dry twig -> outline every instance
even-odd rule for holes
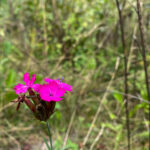
[[[128,102],[128,95],[127,97],[128,91],[128,75],[127,77],[128,71],[127,69],[128,65],[127,67],[128,63],[128,58],[127,58],[128,56],[126,46],[125,39],[124,28],[124,24],[122,14],[122,10],[120,6],[120,4],[118,0],[116,0],[116,3],[118,11],[120,25],[121,35],[122,45],[124,53],[124,91],[126,95],[124,95],[125,108],[126,114],[126,122],[127,132],[128,146],[128,150],[130,150],[130,134],[129,117]]]
[[[141,41],[142,53],[143,60],[144,64],[145,80],[146,87],[147,89],[147,93],[149,101],[150,101],[150,93],[149,82],[148,73],[147,64],[146,53],[145,42],[144,35],[144,31],[142,19],[141,9],[140,2],[141,1],[137,0],[137,10],[138,18],[139,28]],[[149,124],[149,150],[150,150],[150,122]],[[149,122],[150,120],[150,104],[149,106]]]

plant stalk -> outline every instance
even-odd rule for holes
[[[46,122],[48,130],[49,138],[49,139],[51,150],[53,150],[52,141],[52,136],[50,130],[50,126],[48,120]]]
[[[150,101],[150,91],[149,84],[148,73],[147,64],[146,53],[145,42],[144,35],[144,31],[142,19],[141,9],[140,2],[141,1],[137,0],[137,12],[138,18],[139,28],[141,41],[142,53],[143,60],[144,64],[145,80],[145,81],[147,92],[149,103]],[[149,121],[149,150],[150,150],[150,104],[149,107],[149,119],[148,117]]]
[[[122,16],[122,11],[118,0],[116,0],[116,3],[118,11],[120,25],[121,35],[122,45],[124,53],[124,94],[125,92],[124,99],[125,104],[126,120],[127,135],[128,145],[128,150],[130,150],[130,129],[129,122],[130,124],[129,116],[128,101],[128,75],[127,77],[128,73],[126,72],[128,72],[127,68],[128,62],[126,45],[125,40],[124,28],[124,24]]]

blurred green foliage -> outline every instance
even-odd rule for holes
[[[55,142],[56,150],[60,150],[63,144],[67,129],[74,110],[76,109],[76,113],[67,142],[66,149],[77,150],[81,146],[97,110],[100,102],[105,92],[110,92],[102,104],[101,112],[93,128],[93,131],[85,148],[89,149],[103,124],[106,126],[102,136],[98,141],[94,150],[98,150],[100,146],[104,149],[126,149],[127,144],[126,137],[126,131],[123,95],[113,92],[113,90],[124,92],[123,71],[124,73],[123,52],[120,36],[120,31],[117,11],[115,1],[101,0],[54,0],[50,1],[46,0],[0,0],[0,94],[0,119],[5,121],[0,122],[0,130],[4,130],[0,138],[0,148],[4,149],[8,149],[20,143],[23,149],[24,143],[30,143],[25,139],[31,135],[37,135],[40,141],[43,141],[41,134],[42,130],[39,122],[35,120],[31,113],[23,104],[18,112],[15,111],[16,104],[12,104],[1,111],[3,107],[9,105],[11,100],[18,98],[12,88],[18,83],[23,83],[23,76],[24,72],[37,73],[37,83],[43,83],[43,77],[50,77],[55,79],[63,77],[65,82],[73,85],[73,93],[66,95],[65,99],[56,105],[56,111],[50,120],[53,131],[53,138]],[[147,126],[148,110],[148,104],[140,101],[138,97],[147,100],[147,96],[145,84],[142,57],[139,49],[140,41],[137,20],[137,15],[134,9],[136,3],[132,0],[128,0],[123,9],[123,15],[125,30],[125,37],[129,54],[129,64],[130,64],[128,76],[129,80],[129,93],[138,98],[130,98],[129,104],[131,125],[132,147],[137,150],[146,149],[148,142]],[[149,1],[143,1],[143,9],[144,26],[147,48],[149,47],[150,31],[150,27],[149,20],[150,16]],[[112,91],[105,91],[112,76],[115,71],[116,58],[120,58],[119,66],[115,78],[111,87]],[[35,126],[31,129],[26,131],[10,131],[15,127],[22,128],[30,125]],[[12,145],[12,135],[17,142]],[[150,61],[150,56],[148,51],[147,59]],[[43,131],[46,132],[43,126]]]

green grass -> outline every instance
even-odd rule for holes
[[[98,116],[95,122],[92,126],[92,131],[88,138],[84,149],[90,149],[101,129],[104,125],[104,129],[101,136],[95,144],[93,150],[97,150],[101,149],[106,150],[127,150],[127,137],[125,113],[123,99],[123,95],[117,92],[124,93],[124,81],[123,73],[124,69],[123,62],[123,51],[121,46],[120,31],[118,25],[118,16],[116,7],[114,2],[102,1],[97,0],[93,1],[81,0],[83,1],[56,1],[56,6],[45,0],[45,5],[36,0],[32,1],[28,0],[16,1],[13,3],[4,0],[0,2],[0,82],[0,149],[8,150],[12,148],[30,146],[43,143],[43,135],[48,141],[48,132],[45,124],[36,120],[31,112],[22,103],[20,110],[16,111],[17,104],[10,102],[18,97],[13,90],[14,85],[18,83],[23,83],[23,74],[26,72],[37,74],[37,83],[43,83],[43,78],[48,77],[56,79],[63,77],[65,82],[73,86],[73,92],[65,95],[65,99],[57,103],[55,113],[49,119],[55,150],[60,150],[63,146],[67,131],[70,125],[68,137],[65,148],[69,150],[77,150],[82,147],[83,143],[97,111],[101,107]],[[139,48],[136,42],[131,45],[132,38],[135,27],[137,18],[132,6],[129,4],[134,1],[130,0],[126,5],[124,12],[125,33],[128,52],[134,47],[130,54],[131,58],[129,61],[130,65],[128,77],[129,93],[137,97],[129,99],[131,137],[131,146],[133,150],[139,150],[148,148],[148,104],[139,100],[139,98],[148,99],[146,92],[143,65]],[[150,10],[145,6],[149,6],[149,2],[144,2],[143,14],[145,26],[145,33],[146,39],[149,39],[149,23],[146,27],[147,18]],[[107,87],[111,80],[114,73],[116,74],[108,91],[106,91]],[[115,65],[118,58],[120,58],[118,70],[115,70]],[[135,35],[139,42],[138,29]],[[149,46],[148,40],[146,41],[147,47]],[[149,62],[150,56],[146,55]],[[75,110],[74,118],[72,115]],[[72,123],[70,123],[72,117]]]

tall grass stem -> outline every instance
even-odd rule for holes
[[[52,137],[50,129],[50,126],[48,120],[46,122],[48,130],[49,138],[49,139],[51,150],[53,150],[52,141]]]

